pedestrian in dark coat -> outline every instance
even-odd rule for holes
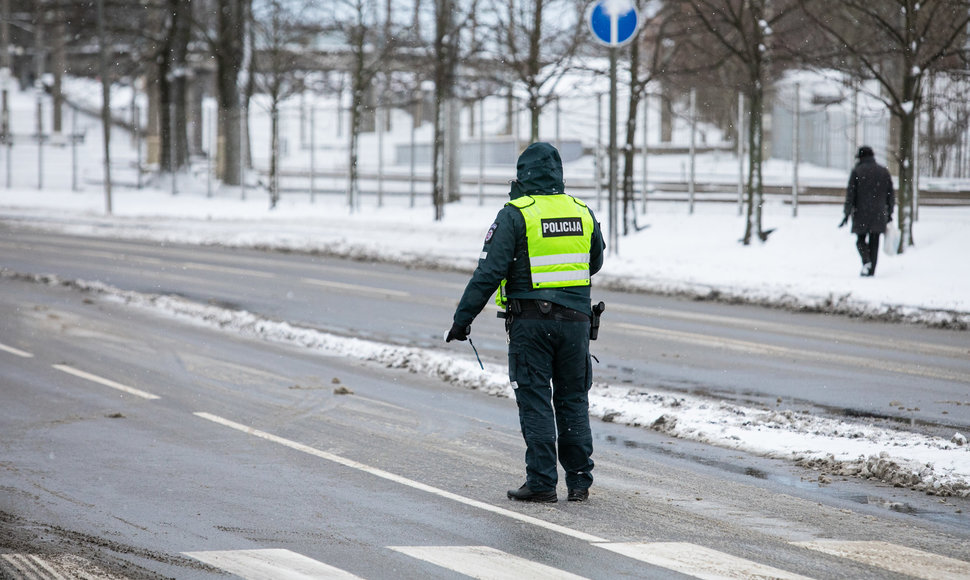
[[[861,276],[874,276],[878,257],[879,236],[886,232],[887,224],[891,222],[895,204],[895,197],[891,175],[887,168],[875,162],[873,149],[868,146],[861,146],[856,156],[858,161],[851,173],[848,183],[844,208],[844,218],[839,227],[843,227],[851,216],[852,220],[852,231],[857,237],[857,249],[863,264]]]
[[[511,183],[510,201],[501,209],[486,235],[479,263],[460,300],[445,340],[467,340],[473,321],[498,289],[508,334],[509,377],[519,409],[520,426],[526,445],[526,484],[507,492],[508,499],[535,502],[557,502],[557,458],[565,473],[569,501],[586,501],[593,480],[592,435],[590,430],[588,392],[592,381],[589,345],[593,312],[591,308],[591,276],[602,268],[605,245],[599,224],[587,206],[580,200],[565,194],[561,157],[551,144],[541,142],[530,145],[517,160],[517,179]]]

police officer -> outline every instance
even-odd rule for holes
[[[467,340],[471,323],[498,289],[497,302],[504,306],[509,343],[509,376],[518,405],[520,424],[526,447],[526,483],[519,488],[507,491],[510,500],[556,503],[557,457],[565,472],[569,501],[586,501],[593,480],[592,441],[588,411],[588,393],[592,378],[589,350],[591,320],[590,279],[602,266],[605,246],[599,224],[585,203],[564,193],[563,172],[559,153],[551,144],[539,142],[529,146],[517,160],[517,179],[511,183],[510,201],[504,206],[487,232],[478,265],[462,296],[445,340]]]

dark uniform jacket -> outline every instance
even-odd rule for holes
[[[895,197],[892,180],[889,171],[884,167],[878,164],[871,155],[861,158],[851,173],[847,189],[844,211],[845,216],[852,216],[852,232],[856,234],[885,233],[887,223],[894,209]]]
[[[507,204],[498,214],[487,234],[479,263],[463,294],[453,320],[459,326],[469,326],[495,293],[503,279],[507,279],[506,294],[509,299],[532,299],[547,300],[590,316],[590,286],[532,290],[532,286],[527,246],[525,220],[519,209]],[[517,181],[512,183],[510,198],[515,199],[523,195],[551,195],[564,193],[562,164],[558,151],[548,143],[532,144],[520,157],[517,164]],[[590,276],[602,268],[605,245],[599,224],[593,215],[594,229],[592,233],[590,259]]]

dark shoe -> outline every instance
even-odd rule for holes
[[[589,495],[588,489],[568,489],[568,501],[575,502],[582,502],[587,500]]]
[[[512,500],[543,503],[556,503],[558,498],[555,490],[538,492],[532,491],[527,485],[523,484],[518,490],[509,490],[507,493],[508,498]]]

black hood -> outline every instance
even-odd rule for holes
[[[512,199],[525,195],[560,194],[564,193],[563,171],[561,158],[557,149],[548,143],[542,142],[537,142],[530,145],[520,156],[517,163],[517,181],[512,183],[510,194]]]

